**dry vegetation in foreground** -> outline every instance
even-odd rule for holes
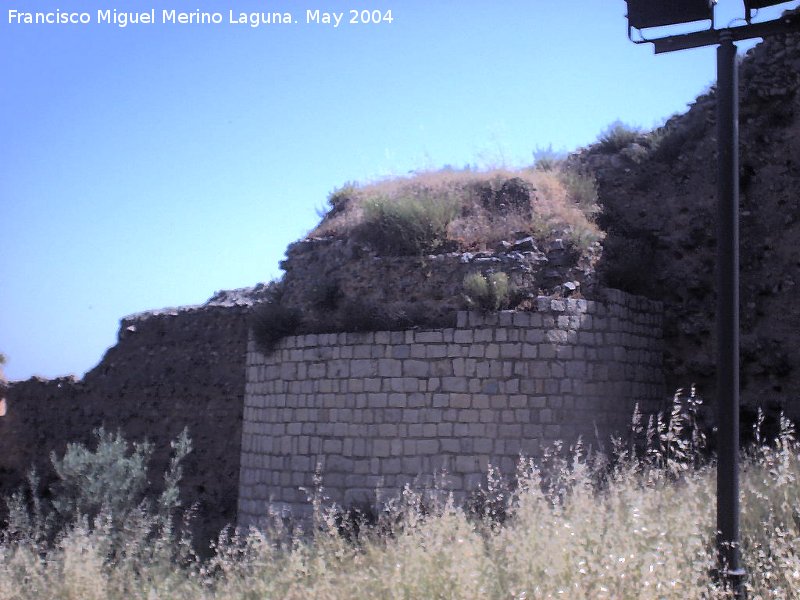
[[[17,500],[11,502],[12,518],[0,545],[0,597],[7,599],[133,599],[184,598],[321,599],[632,598],[727,598],[708,576],[714,565],[714,465],[703,464],[697,449],[702,439],[691,426],[691,403],[677,397],[672,415],[643,427],[635,421],[639,444],[614,443],[613,460],[575,448],[569,453],[553,452],[544,458],[541,471],[533,461],[520,461],[516,490],[509,492],[497,474],[491,472],[482,509],[468,513],[447,500],[407,490],[381,513],[377,527],[343,528],[333,511],[322,510],[319,493],[314,497],[315,521],[309,533],[289,535],[278,520],[270,531],[222,535],[213,558],[201,561],[165,515],[176,508],[175,495],[180,457],[187,449],[185,440],[176,444],[177,455],[167,479],[167,490],[155,504],[137,504],[136,485],[123,486],[128,502],[112,508],[119,478],[139,480],[142,467],[136,453],[110,437],[93,453],[74,448],[61,464],[68,466],[62,484],[80,472],[97,482],[104,476],[89,466],[103,464],[116,473],[102,484],[80,490],[67,485],[61,488],[71,500],[60,505],[77,511],[55,527],[41,501],[30,510]],[[758,443],[747,453],[742,472],[743,554],[750,576],[748,583],[751,598],[797,598],[800,587],[800,482],[800,446],[788,421],[784,421],[775,444]],[[129,467],[127,472],[113,470],[121,461]],[[107,499],[97,511],[99,498]]]
[[[311,237],[350,237],[373,246],[379,253],[393,255],[429,254],[443,251],[492,249],[496,243],[521,235],[531,235],[541,243],[557,237],[567,240],[583,251],[603,236],[593,219],[598,210],[596,185],[591,177],[566,170],[558,163],[547,163],[546,167],[515,170],[501,169],[482,171],[448,169],[417,173],[409,177],[392,179],[364,185],[348,184],[329,195],[329,210],[318,227],[310,233]]]

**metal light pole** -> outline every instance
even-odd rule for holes
[[[720,580],[739,599],[745,598],[745,572],[740,561],[739,502],[739,189],[738,91],[737,50],[734,41],[800,30],[800,14],[794,13],[766,23],[752,23],[753,10],[782,3],[771,0],[744,0],[746,25],[715,30],[713,12],[715,0],[626,0],[628,7],[628,36],[635,43],[654,43],[655,53],[660,53],[718,44],[717,61],[718,210],[717,273],[717,403],[718,425],[717,514],[717,544]],[[655,39],[633,39],[631,31],[710,19],[711,27],[706,30]]]
[[[721,578],[729,585],[737,598],[743,597],[745,572],[740,566],[739,507],[739,241],[738,76],[736,61],[737,50],[730,32],[723,30],[720,34],[717,58],[718,209],[717,262],[717,393],[718,419],[717,518],[717,544]]]

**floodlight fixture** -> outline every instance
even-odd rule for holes
[[[717,0],[626,0],[627,4],[629,28],[642,29],[680,24],[704,20],[711,20],[713,27],[714,6]]]
[[[753,12],[758,10],[758,9],[777,5],[786,3],[787,0],[780,0],[776,1],[772,0],[744,0],[744,3],[746,11],[746,19],[748,23],[752,20]]]

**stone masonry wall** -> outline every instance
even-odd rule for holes
[[[511,474],[521,453],[534,457],[555,440],[574,442],[579,435],[592,446],[614,431],[624,432],[637,401],[644,411],[656,410],[665,398],[662,363],[660,303],[606,289],[597,300],[538,298],[536,312],[459,313],[457,327],[449,329],[307,335],[284,339],[273,354],[262,355],[251,340],[248,350],[238,520],[240,526],[260,523],[271,509],[303,514],[309,510],[305,488],[313,490],[315,469],[319,466],[326,495],[340,505],[364,504],[396,494],[405,483],[424,485],[434,473],[446,469],[445,485],[461,499],[480,484],[490,463]]]

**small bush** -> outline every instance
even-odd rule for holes
[[[103,551],[107,558],[132,553],[136,545],[140,552],[155,536],[172,536],[174,512],[180,505],[178,486],[182,477],[182,462],[192,449],[186,428],[171,444],[174,453],[164,479],[164,488],[158,498],[154,496],[146,474],[153,447],[146,442],[129,444],[120,433],[112,434],[101,428],[95,431],[96,445],[93,450],[81,444],[69,443],[62,459],[51,453],[51,461],[58,479],[50,488],[46,501],[40,493],[38,477],[32,471],[28,477],[28,499],[21,490],[5,501],[9,510],[8,527],[0,535],[0,543],[14,542],[36,548],[40,552],[45,552],[54,544],[77,530],[101,533],[104,539]]]
[[[596,181],[593,175],[572,169],[563,169],[558,171],[558,178],[565,188],[567,193],[567,198],[579,207],[584,214],[589,216],[593,215],[599,211],[598,200],[598,190]]]
[[[618,152],[625,148],[634,142],[640,137],[641,133],[639,129],[631,127],[619,121],[615,121],[599,136],[598,140],[601,151],[611,154]]]
[[[509,306],[511,292],[511,288],[508,277],[503,271],[484,275],[479,273],[475,273],[467,276],[464,281],[464,288],[465,300],[468,307],[475,308],[485,311],[496,311]]]
[[[357,188],[357,184],[353,182],[347,182],[344,185],[330,193],[328,197],[328,205],[330,209],[329,215],[334,216],[344,211],[347,207],[347,205],[355,196]]]
[[[534,169],[542,171],[554,171],[559,169],[563,164],[566,157],[566,153],[553,150],[552,143],[546,148],[541,148],[537,147],[533,152],[534,165]]]
[[[667,164],[671,164],[683,154],[691,154],[695,146],[702,140],[706,139],[709,129],[712,125],[702,111],[694,109],[679,117],[675,116],[669,119],[664,125],[653,130],[644,137],[645,144],[649,147],[652,159]]]
[[[77,514],[85,515],[92,519],[103,509],[124,519],[127,512],[138,505],[148,485],[147,474],[147,465],[152,455],[153,447],[148,443],[134,443],[131,449],[119,432],[112,434],[101,428],[95,432],[98,446],[92,450],[81,444],[68,444],[63,458],[59,459],[55,453],[51,453],[51,461],[59,480],[55,487],[54,509],[66,520]]]
[[[511,288],[508,277],[505,272],[499,272],[488,275],[488,280],[491,297],[495,306],[495,310],[502,308],[507,308],[509,304],[510,294]]]
[[[652,145],[652,154],[655,159],[668,164],[674,162],[682,153],[687,151],[687,145],[691,142],[690,135],[687,129],[680,129],[674,128],[670,129],[662,128],[654,137]]]
[[[379,198],[371,199],[364,204],[364,220],[354,233],[358,240],[368,244],[382,254],[391,255],[421,255],[434,252],[446,243],[448,226],[459,213],[459,206],[451,197],[418,196],[405,196],[397,199]]]
[[[299,310],[287,307],[275,302],[266,302],[257,306],[251,314],[251,326],[256,343],[261,351],[268,354],[272,352],[280,340],[297,332],[301,323],[301,314]]]
[[[488,281],[484,275],[480,273],[474,273],[465,277],[464,282],[464,291],[468,306],[477,304],[478,299],[488,297],[489,291]]]
[[[647,146],[635,142],[630,144],[621,150],[620,153],[623,157],[635,164],[641,164],[650,158],[651,152]]]

